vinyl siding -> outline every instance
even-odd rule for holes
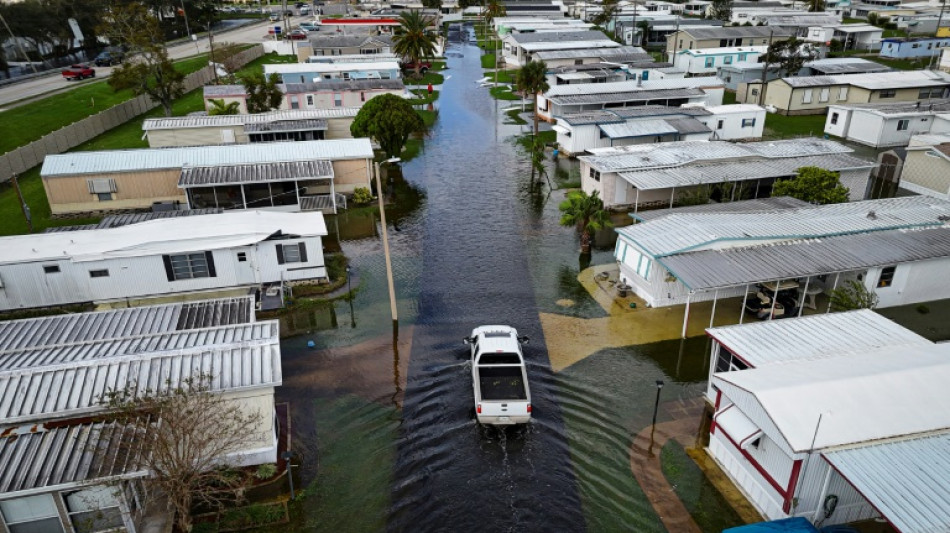
[[[150,208],[153,202],[178,200],[185,204],[186,199],[183,191],[177,187],[180,170],[176,169],[163,170],[137,173],[89,174],[70,176],[62,176],[43,178],[43,182],[53,215],[85,211],[139,208]],[[113,195],[114,201],[100,202],[97,197],[89,192],[87,179],[107,177],[115,180],[117,190]]]
[[[901,186],[915,186],[910,189],[921,194],[926,194],[940,198],[947,198],[950,191],[950,161],[940,156],[927,155],[928,150],[908,150],[901,177]]]

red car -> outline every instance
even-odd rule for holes
[[[288,35],[287,33],[287,38],[293,40],[305,40],[308,38],[308,34],[305,30],[297,29],[291,31]]]
[[[88,65],[84,64],[75,64],[62,70],[62,76],[67,80],[80,80],[89,77],[95,77],[95,70]]]

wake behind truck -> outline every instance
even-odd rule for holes
[[[476,417],[479,423],[491,425],[509,425],[528,423],[531,418],[531,400],[524,359],[521,346],[529,341],[527,337],[518,337],[516,329],[509,326],[489,325],[475,328],[470,337],[463,338],[463,342],[469,346],[471,351],[471,361]]]

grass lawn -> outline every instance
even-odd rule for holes
[[[723,98],[723,105],[736,104],[736,93],[732,91],[724,91]]]
[[[490,94],[495,98],[501,100],[513,101],[517,100],[521,100],[520,96],[516,95],[511,92],[510,87],[504,86],[497,87],[492,87],[490,90]]]
[[[490,53],[485,53],[487,54],[481,56],[481,64],[482,68],[489,69],[494,69],[496,65],[495,64],[495,58],[494,54]]]
[[[825,114],[819,115],[810,115],[788,116],[772,113],[768,113],[766,117],[764,136],[765,139],[777,139],[798,137],[805,136],[822,136],[824,131],[824,126],[826,118]]]
[[[685,449],[676,440],[670,440],[662,448],[660,454],[661,468],[666,479],[684,504],[692,517],[702,531],[721,531],[726,528],[744,524],[743,520],[733,509],[728,502],[706,478],[702,471],[688,455]]]
[[[435,85],[441,85],[444,81],[444,76],[436,72],[429,71],[420,78],[415,78],[412,72],[407,73],[403,81],[407,85],[426,85],[430,84]]]
[[[423,104],[427,104],[433,102],[438,99],[439,95],[439,91],[434,90],[431,94],[425,89],[414,89],[410,91],[419,97],[410,101],[414,105]]]
[[[497,72],[497,83],[505,83],[514,84],[516,80],[515,79],[517,75],[518,69],[509,70],[499,69]],[[493,82],[495,79],[495,71],[485,71],[483,76],[490,78]]]
[[[513,109],[505,112],[508,118],[505,123],[507,124],[524,125],[528,123],[528,122],[521,118],[520,114],[521,112],[520,108],[518,109]],[[526,106],[527,111],[533,108],[530,106]]]
[[[49,133],[132,98],[134,94],[129,90],[114,92],[104,79],[98,82],[84,84],[71,90],[44,98],[0,113],[0,153],[5,153],[36,140]],[[207,55],[202,55],[175,63],[177,70],[187,74],[198,70],[207,64]],[[64,80],[63,84],[71,83]]]
[[[439,114],[435,111],[417,110],[417,112],[422,118],[426,128],[431,128],[434,124]]]
[[[886,58],[875,57],[871,58],[867,58],[897,70],[916,70],[924,68],[926,66],[926,62],[919,59],[892,59]]]

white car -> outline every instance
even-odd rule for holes
[[[472,376],[477,420],[480,424],[501,425],[523,424],[530,422],[532,410],[530,394],[522,348],[528,341],[528,337],[519,337],[515,328],[501,325],[488,325],[475,328],[470,336],[462,340],[471,349]]]

